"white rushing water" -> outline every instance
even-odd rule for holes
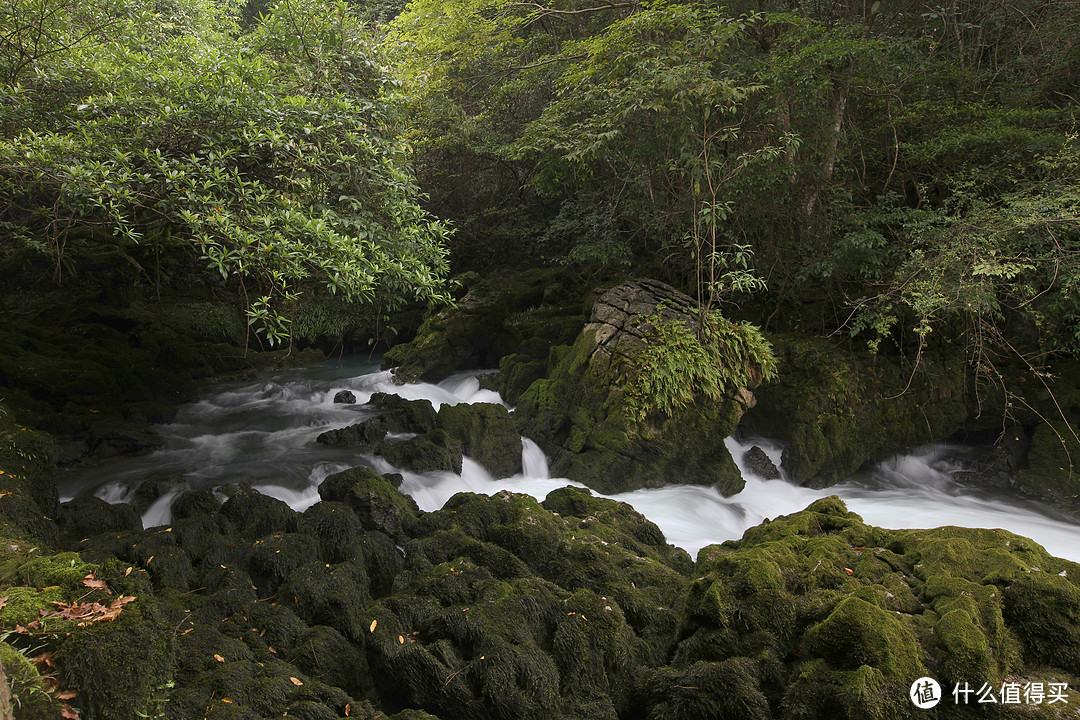
[[[502,401],[496,392],[481,389],[474,375],[462,372],[440,383],[395,384],[391,374],[370,363],[352,361],[345,364],[326,363],[249,382],[223,385],[200,400],[183,406],[172,423],[159,427],[164,443],[159,450],[71,471],[62,490],[64,500],[89,491],[110,502],[132,501],[142,483],[156,484],[159,494],[142,516],[146,528],[170,522],[170,504],[183,489],[245,482],[301,511],[319,501],[318,486],[327,475],[363,463],[383,472],[402,472],[402,488],[425,510],[436,510],[458,491],[492,494],[505,489],[543,499],[551,490],[578,483],[551,477],[542,450],[528,438],[522,441],[523,474],[496,481],[481,465],[465,457],[461,475],[447,472],[415,473],[394,469],[383,458],[315,443],[316,436],[329,429],[345,427],[376,415],[364,405],[375,392],[392,392],[408,399],[428,399],[435,405]],[[1080,528],[1047,505],[1007,492],[958,484],[951,479],[954,468],[944,458],[956,456],[958,449],[941,446],[925,448],[866,470],[827,491],[797,487],[783,480],[763,480],[742,464],[742,456],[753,443],[763,448],[779,467],[781,447],[765,440],[741,443],[729,438],[727,443],[747,482],[744,491],[725,499],[715,489],[696,486],[670,486],[607,496],[627,502],[659,526],[669,541],[694,555],[707,545],[741,537],[745,530],[767,519],[801,510],[816,499],[836,493],[869,524],[896,529],[951,525],[1005,529],[1034,539],[1054,554],[1080,562]],[[351,390],[357,397],[356,405],[332,403],[339,390]]]

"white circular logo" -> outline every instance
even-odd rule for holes
[[[942,696],[939,683],[935,680],[929,677],[923,677],[916,680],[912,685],[909,692],[909,696],[914,705],[921,709],[927,709],[935,707],[940,701]]]

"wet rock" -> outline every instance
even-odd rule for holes
[[[174,522],[199,516],[213,516],[222,504],[215,494],[213,488],[205,487],[193,490],[186,490],[178,495],[171,506],[171,512]]]
[[[787,707],[795,717],[884,718],[908,716],[911,706],[906,694],[913,679],[927,674],[942,681],[998,684],[1009,674],[1044,676],[1044,664],[1073,668],[1080,646],[1074,596],[1080,591],[1068,578],[1080,565],[1052,558],[1031,541],[1001,530],[940,529],[888,531],[866,526],[835,497],[817,501],[805,510],[749,529],[742,540],[702,549],[684,606],[680,638],[671,663],[672,668],[692,667],[696,663],[741,659],[772,705]],[[1040,617],[1038,627],[1027,624]]]
[[[563,268],[537,268],[522,272],[483,278],[470,273],[462,278],[464,292],[454,307],[440,309],[427,317],[412,341],[394,346],[385,354],[383,368],[395,368],[395,376],[402,382],[421,380],[436,382],[458,370],[496,366],[502,356],[513,353],[527,338],[540,337],[549,342],[568,342],[580,329],[582,320],[576,297],[577,281]],[[551,291],[556,284],[561,290]]]
[[[435,429],[437,422],[437,415],[429,400],[407,400],[397,395],[384,393],[374,393],[369,401],[370,405],[381,411],[378,416],[344,428],[324,432],[317,437],[317,443],[345,447],[353,447],[370,451],[391,433],[425,433]]]
[[[414,500],[404,495],[388,481],[369,467],[357,467],[328,476],[318,488],[322,499],[344,502],[351,507],[363,526],[367,529],[380,531],[398,540],[405,539],[409,528],[415,523],[418,509]]]
[[[1030,446],[1027,453],[1027,467],[1018,473],[1016,487],[1026,493],[1066,502],[1074,507],[1078,504],[1076,500],[1080,493],[1080,423],[1072,424],[1059,419],[1035,425],[1031,434]]]
[[[439,426],[452,438],[460,442],[464,453],[481,464],[496,478],[504,478],[522,472],[521,456],[522,452],[521,438],[506,408],[501,405],[488,403],[445,405],[438,412]]]
[[[356,396],[351,390],[341,390],[336,393],[333,399],[334,404],[356,404]]]
[[[142,526],[140,517],[132,506],[126,503],[111,504],[94,496],[83,495],[62,504],[57,519],[61,529],[68,537],[79,539],[103,533],[141,530]]]
[[[637,362],[649,336],[656,332],[649,319],[692,324],[693,299],[664,284],[647,279],[620,284],[599,297],[593,307],[590,321],[571,347],[552,348],[547,379],[536,380],[520,398],[514,415],[522,434],[538,442],[551,457],[552,474],[568,477],[607,493],[672,483],[714,485],[727,496],[742,489],[743,480],[724,443],[749,405],[749,390],[732,387],[728,396],[717,402],[703,397],[668,414],[655,410],[639,420],[629,406],[628,382],[645,371]]]
[[[462,441],[452,437],[444,430],[440,428],[408,440],[380,443],[374,451],[396,467],[419,472],[439,471],[461,473],[463,448]]]
[[[958,355],[923,355],[915,372],[895,357],[855,355],[822,338],[789,335],[772,337],[778,361],[777,378],[756,388],[757,406],[742,419],[741,428],[752,435],[779,439],[785,443],[781,464],[789,479],[797,484],[818,488],[841,482],[864,464],[915,445],[942,440],[961,428],[968,419],[968,385],[965,361]]]
[[[243,537],[257,539],[267,534],[295,532],[297,528],[298,513],[294,511],[283,501],[267,496],[245,485],[229,488],[232,494],[222,506],[221,515],[232,523]]]
[[[370,398],[369,403],[383,412],[379,417],[384,419],[388,432],[424,432],[432,430],[437,426],[437,415],[430,401],[425,399],[417,400],[408,400],[395,394],[383,393],[374,393]]]
[[[782,475],[769,456],[759,447],[755,445],[745,452],[743,456],[743,461],[749,470],[760,477],[767,480],[780,479]]]

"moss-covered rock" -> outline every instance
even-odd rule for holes
[[[1080,423],[1068,423],[1061,419],[1036,424],[1031,434],[1030,446],[1027,453],[1027,467],[1018,472],[1016,486],[1024,492],[1060,501],[1070,501],[1074,507],[1080,495],[1080,441],[1077,437],[1080,433]]]
[[[777,377],[756,389],[757,406],[743,418],[742,428],[750,433],[784,441],[782,466],[792,482],[813,487],[828,487],[846,478],[866,462],[887,456],[913,445],[942,440],[963,427],[968,417],[968,386],[965,365],[959,354],[935,356],[924,352],[917,367],[906,366],[897,357],[853,355],[827,339],[788,335],[771,337],[778,359]]]
[[[747,389],[732,387],[719,402],[700,396],[695,402],[667,413],[654,411],[638,419],[628,392],[630,381],[649,369],[640,364],[647,337],[656,332],[648,318],[657,315],[667,322],[690,323],[691,299],[668,286],[649,280],[621,284],[600,297],[593,308],[590,322],[571,347],[551,350],[548,378],[536,381],[521,395],[515,416],[522,434],[538,442],[551,458],[552,473],[581,482],[607,494],[677,482],[714,485],[726,496],[742,490],[742,478],[724,443],[753,399]]]
[[[382,442],[375,448],[375,452],[397,468],[406,469],[416,472],[442,471],[460,473],[462,469],[463,456],[463,445],[461,441],[440,428],[413,438],[394,442]]]
[[[61,504],[57,519],[62,532],[76,540],[101,533],[138,530],[142,528],[141,518],[132,506],[126,503],[111,504],[99,498],[87,494]]]
[[[328,476],[319,487],[320,496],[324,499],[343,502],[352,508],[364,528],[381,532],[395,539],[404,539],[420,511],[412,498],[402,494],[396,487],[369,467],[356,467]]]
[[[474,274],[463,276],[464,293],[453,307],[439,309],[428,315],[412,341],[392,347],[384,357],[383,368],[394,367],[397,378],[403,381],[439,381],[458,369],[495,367],[503,356],[515,352],[522,342],[532,337],[546,337],[561,342],[579,330],[582,322],[575,281],[564,268],[539,268],[481,279]],[[550,291],[555,286],[562,288],[561,292]]]
[[[906,696],[912,682],[922,676],[936,677],[946,687],[955,682],[996,685],[1011,674],[1044,679],[1048,665],[1074,675],[1078,628],[1076,585],[1070,578],[1080,566],[1053,558],[1032,542],[1004,531],[945,528],[934,530],[886,531],[866,526],[835,497],[817,501],[804,511],[750,528],[742,540],[703,549],[684,605],[671,667],[682,668],[698,663],[742,659],[778,716],[804,718],[887,718],[920,716]]]
[[[506,408],[501,405],[489,403],[446,405],[440,408],[438,415],[439,425],[448,435],[461,443],[464,453],[481,464],[496,478],[505,478],[522,471],[521,456],[522,449],[520,436]]]
[[[367,404],[381,412],[378,416],[350,426],[321,433],[317,438],[317,443],[370,450],[384,440],[388,434],[415,433],[426,433],[435,429],[437,424],[436,412],[429,400],[407,400],[397,395],[384,393],[374,393]]]
[[[0,688],[0,702],[7,702],[7,708],[0,707],[0,717],[6,712],[11,713],[12,703],[18,712],[16,716],[20,720],[53,720],[60,716],[60,703],[48,692],[45,682],[38,669],[23,652],[6,642],[0,641],[0,665],[3,669],[0,681],[4,682],[5,687]]]

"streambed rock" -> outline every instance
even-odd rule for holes
[[[521,471],[521,438],[505,406],[491,403],[463,403],[456,405],[445,405],[436,413],[429,400],[407,400],[393,394],[375,393],[369,403],[382,411],[380,415],[348,427],[324,432],[318,436],[317,443],[356,448],[379,455],[395,466],[417,472],[442,471],[461,473],[464,454],[482,464],[495,478],[509,477]],[[409,438],[387,437],[392,434],[414,434]]]
[[[6,543],[0,550],[0,626],[29,623],[44,608],[86,597],[85,577],[91,571],[114,592],[136,597],[115,622],[67,623],[54,636],[34,638],[55,650],[61,681],[80,692],[72,702],[86,720],[134,719],[165,699],[171,716],[225,719],[254,717],[461,718],[678,718],[771,720],[922,718],[906,695],[913,679],[926,675],[939,679],[947,694],[935,717],[946,719],[982,716],[949,703],[951,682],[990,683],[998,693],[1002,681],[1076,684],[1080,669],[1080,565],[1051,557],[1034,542],[1001,530],[884,530],[866,525],[835,496],[748,530],[741,540],[705,547],[694,564],[684,551],[668,546],[659,528],[628,506],[573,486],[553,491],[543,502],[515,493],[455,495],[439,512],[423,513],[388,480],[367,467],[331,475],[319,489],[324,499],[301,514],[249,488],[237,488],[221,507],[210,493],[195,491],[169,528],[115,529],[78,541],[76,553],[37,556],[26,544]],[[97,589],[92,597],[106,603],[116,596]],[[1057,707],[1042,706],[1035,716],[1052,717]]]
[[[699,396],[695,402],[668,415],[656,411],[637,422],[628,406],[627,388],[630,380],[642,371],[638,361],[648,335],[656,331],[647,318],[658,317],[661,322],[683,322],[693,326],[690,314],[694,300],[663,283],[646,279],[623,283],[600,296],[593,307],[590,320],[572,346],[551,349],[548,377],[535,381],[521,396],[514,415],[523,435],[536,441],[551,458],[551,473],[581,482],[607,494],[673,483],[714,485],[726,496],[740,491],[745,483],[724,443],[754,399],[750,389],[733,387],[718,403]]]
[[[438,413],[439,426],[451,437],[460,442],[464,453],[484,466],[496,479],[509,477],[522,471],[522,447],[521,438],[507,409],[501,405],[492,403],[457,404],[442,406]]]
[[[903,365],[897,357],[854,355],[827,339],[792,335],[771,336],[778,360],[777,377],[756,388],[757,407],[742,420],[742,428],[752,435],[779,439],[785,444],[781,464],[791,482],[815,488],[829,487],[845,479],[864,464],[917,445],[943,440],[964,426],[969,417],[968,376],[962,357],[924,353],[917,368]]]
[[[413,340],[393,347],[384,355],[383,368],[394,368],[395,376],[401,382],[423,381],[438,382],[457,370],[496,367],[503,356],[522,352],[524,343],[531,343],[532,352],[539,343],[544,353],[550,345],[570,342],[580,329],[583,322],[579,291],[573,275],[564,268],[535,268],[530,270],[481,278],[473,272],[457,278],[463,292],[454,306],[434,309],[425,319]]]

